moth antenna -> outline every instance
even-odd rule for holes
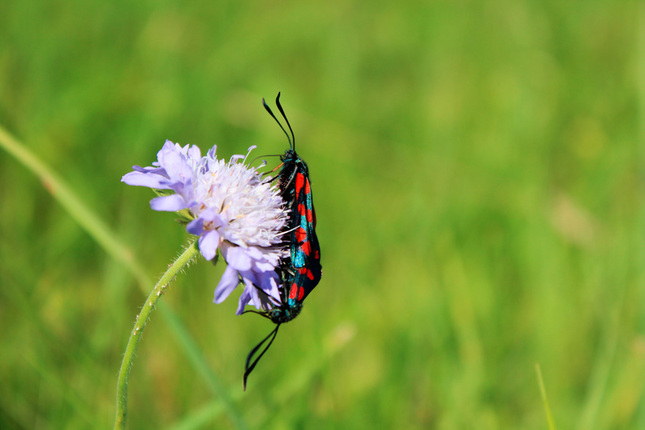
[[[248,377],[264,354],[265,354],[275,339],[277,335],[280,324],[277,324],[274,330],[257,345],[252,349],[247,358],[246,366],[244,376],[244,391],[246,387]],[[262,345],[270,339],[270,341],[255,360],[251,363],[253,356],[262,346]]]
[[[276,98],[276,104],[279,110],[286,122],[291,133],[292,139],[292,143],[291,147],[295,152],[295,135],[284,111],[279,101],[281,93],[279,92]]]
[[[293,150],[293,143],[290,136],[288,134],[283,126],[274,114],[267,104],[264,98],[261,100],[266,111],[270,114],[280,127],[287,137],[290,146]],[[291,128],[290,126],[289,124],[289,128]],[[280,110],[282,111],[281,107]],[[279,93],[278,96],[279,98]],[[288,125],[288,120],[287,123]],[[293,136],[293,131],[292,134]]]

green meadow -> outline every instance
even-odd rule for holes
[[[262,96],[272,105],[278,91],[297,138],[297,149],[310,168],[324,275],[297,319],[284,326],[242,390],[246,354],[274,328],[271,322],[252,314],[235,316],[240,287],[224,304],[214,305],[213,292],[226,266],[199,259],[167,289],[145,329],[129,382],[128,429],[644,429],[645,418],[645,6],[640,1],[576,0],[246,2],[25,0],[0,3],[0,429],[95,429],[113,427],[118,371],[135,317],[158,279],[191,238],[173,214],[150,210],[151,190],[119,182],[134,165],[149,166],[166,139],[207,150],[214,145],[224,159],[258,145],[253,155],[280,155],[288,147],[286,137],[261,106]],[[266,157],[270,169],[280,163],[277,157]]]

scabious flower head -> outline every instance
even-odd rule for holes
[[[224,301],[241,280],[246,285],[240,297],[237,313],[240,314],[249,302],[261,310],[268,310],[281,301],[278,286],[280,280],[275,270],[281,259],[288,255],[288,250],[283,246],[281,236],[287,222],[287,216],[279,190],[258,172],[256,168],[245,165],[246,156],[235,155],[227,162],[216,157],[216,145],[203,158],[198,146],[181,146],[167,140],[157,155],[158,161],[147,167],[133,166],[133,171],[123,176],[122,181],[129,185],[149,187],[158,190],[167,190],[167,194],[153,199],[150,204],[153,210],[164,211],[188,211],[190,220],[186,228],[189,233],[199,236],[199,250],[207,260],[212,260],[216,255],[218,249],[227,263],[227,267],[215,291],[215,304]]]

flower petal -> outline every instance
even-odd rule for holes
[[[178,211],[186,208],[187,206],[185,201],[181,195],[175,194],[174,195],[158,197],[151,200],[150,205],[153,210],[162,211]]]
[[[163,148],[159,151],[158,156],[159,163],[166,171],[169,177],[179,182],[184,182],[192,178],[192,170],[190,165],[187,160],[189,158],[184,154],[189,151],[188,145],[183,152],[183,149],[178,145],[172,145],[172,142],[167,141]],[[195,153],[194,149],[191,153]]]
[[[258,247],[252,246],[246,250],[246,254],[251,258],[255,260],[258,260],[263,259],[263,253]]]
[[[266,260],[255,261],[255,267],[257,271],[264,272],[269,272],[275,270],[276,265]]]
[[[187,153],[188,157],[194,160],[200,160],[201,158],[201,152],[200,148],[195,145],[193,145],[188,149]]]
[[[198,236],[202,234],[203,230],[203,219],[201,218],[197,218],[193,220],[186,226],[186,228],[187,232],[194,235]]]
[[[235,288],[239,282],[238,272],[233,268],[228,265],[222,276],[215,291],[214,298],[214,303],[218,304],[223,302],[230,294]]]
[[[159,189],[168,189],[167,180],[165,177],[153,173],[151,169],[148,171],[136,171],[130,172],[125,175],[121,178],[121,181],[129,185],[134,186],[141,186]]]
[[[280,293],[278,287],[278,278],[274,271],[271,277],[261,279],[261,287],[264,292],[268,295],[274,298],[278,303],[281,301],[280,297]]]
[[[251,297],[250,290],[246,287],[240,296],[236,313],[236,315],[241,315],[244,311],[245,306],[251,301]]]
[[[212,260],[215,256],[219,245],[220,237],[219,233],[216,231],[208,231],[202,235],[199,240],[199,247],[200,251],[206,260]]]
[[[246,253],[247,249],[233,246],[228,248],[225,258],[228,264],[236,269],[240,271],[247,271],[251,269],[251,265],[252,261],[248,254]]]

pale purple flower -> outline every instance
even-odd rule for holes
[[[288,255],[288,250],[283,247],[281,236],[288,219],[278,189],[253,167],[245,165],[246,156],[235,155],[227,162],[216,158],[216,146],[209,150],[206,156],[202,157],[199,147],[186,145],[182,147],[167,140],[157,155],[157,161],[150,167],[133,166],[134,171],[123,176],[122,181],[129,185],[144,186],[159,190],[168,190],[175,193],[154,198],[150,203],[152,209],[160,211],[178,211],[187,210],[191,219],[186,228],[188,232],[199,237],[199,250],[207,260],[212,260],[216,255],[218,249],[228,265],[215,291],[214,303],[220,303],[226,299],[239,283],[243,282],[245,286],[240,298],[237,313],[240,314],[249,302],[260,310],[268,310],[280,301],[276,268],[282,258]]]

